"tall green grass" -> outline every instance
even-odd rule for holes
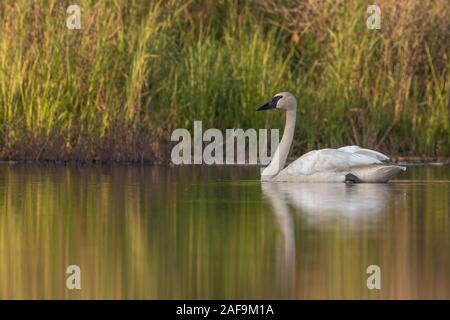
[[[381,30],[370,30],[366,27],[367,1],[182,1],[77,1],[82,9],[82,30],[68,30],[65,26],[69,1],[43,0],[4,0],[0,5],[0,157],[6,159],[144,160],[167,156],[166,147],[173,128],[192,126],[194,120],[202,120],[205,127],[227,128],[238,127],[280,127],[283,121],[276,112],[261,114],[253,112],[257,106],[279,91],[292,91],[299,102],[298,130],[293,151],[297,154],[313,148],[354,143],[400,155],[449,156],[450,152],[449,108],[450,104],[449,22],[450,4],[446,1],[378,1],[382,13]]]

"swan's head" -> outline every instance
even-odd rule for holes
[[[292,94],[288,92],[282,92],[274,95],[268,102],[257,109],[257,111],[267,110],[272,109],[292,110],[296,110],[297,106],[297,102],[296,99],[293,94]]]

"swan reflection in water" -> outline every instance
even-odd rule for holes
[[[395,197],[401,193],[395,186],[388,184],[349,184],[327,183],[290,183],[262,182],[262,193],[270,204],[283,238],[282,244],[277,257],[280,281],[285,290],[294,290],[296,264],[295,221],[296,216],[307,224],[300,227],[324,230],[331,230],[337,227],[352,232],[375,229],[381,217]]]

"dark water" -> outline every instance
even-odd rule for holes
[[[144,299],[167,298],[283,298],[292,299],[315,298],[354,298],[371,299],[450,298],[450,167],[411,167],[390,184],[375,185],[315,184],[262,184],[258,180],[259,169],[255,167],[74,167],[0,164],[0,298],[59,298],[76,299],[83,298]],[[81,290],[66,289],[66,266],[75,264],[81,268]],[[381,272],[381,290],[369,290],[366,285],[368,265],[379,265]]]

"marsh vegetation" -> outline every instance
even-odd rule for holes
[[[355,143],[391,154],[439,157],[450,155],[449,137],[450,54],[449,29],[450,4],[447,0],[407,1],[382,0],[377,2],[382,12],[381,30],[369,30],[366,25],[367,1],[211,1],[98,1],[80,0],[82,30],[69,30],[65,27],[67,2],[52,0],[5,0],[0,2],[0,157],[4,159],[140,161],[166,157],[170,133],[174,128],[191,126],[194,120],[202,120],[205,126],[219,128],[279,128],[283,123],[278,114],[256,115],[255,108],[278,91],[292,91],[299,99],[299,112],[294,153],[298,154],[314,148]]]

